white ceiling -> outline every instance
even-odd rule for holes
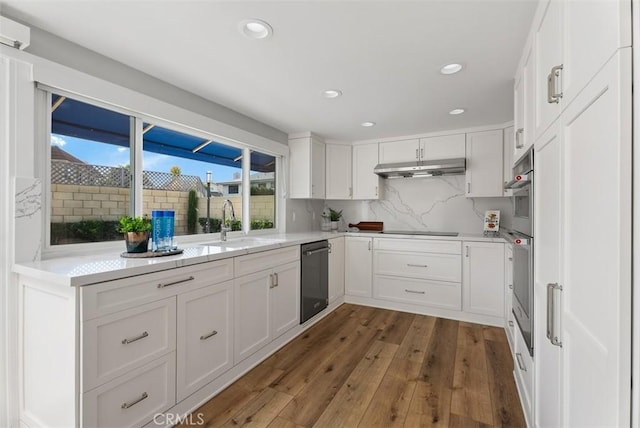
[[[22,0],[2,2],[3,13],[66,39],[286,132],[312,131],[330,139],[349,141],[389,137],[506,122],[513,119],[512,87],[515,70],[535,8],[535,1],[522,0],[364,1],[142,1],[33,1]],[[249,40],[238,31],[238,22],[248,18],[258,18],[268,22],[275,30],[268,40]],[[461,62],[466,67],[460,74],[449,76],[439,74],[439,67],[450,62]],[[323,99],[322,90],[330,88],[342,89],[344,95],[336,99]],[[467,112],[456,117],[447,112],[456,107],[466,108]],[[360,122],[375,121],[376,127],[362,128]]]

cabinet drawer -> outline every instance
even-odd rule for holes
[[[374,238],[374,250],[388,250],[414,252],[445,253],[443,254],[461,254],[461,241],[430,240],[426,239],[405,239],[383,238]]]
[[[526,419],[529,420],[532,413],[533,381],[534,377],[533,370],[533,362],[522,335],[516,322],[514,321],[515,350],[514,355],[514,369],[516,384],[520,394],[524,410],[528,415]]]
[[[235,273],[236,277],[253,273],[280,265],[299,260],[300,256],[300,246],[292,246],[285,248],[257,253],[234,258],[235,268]]]
[[[121,427],[140,426],[152,421],[154,415],[167,410],[175,404],[175,353],[171,353],[125,375],[84,394],[83,399],[83,427]]]
[[[374,273],[381,275],[395,276],[411,278],[426,279],[440,281],[461,282],[461,255],[428,253],[405,253],[393,251],[388,251],[376,250],[374,253]]]
[[[183,292],[233,279],[233,258],[227,259],[143,275],[82,287],[82,319],[87,320],[126,309],[135,307],[141,304],[168,297]]]
[[[408,303],[457,310],[461,310],[461,284],[459,283],[430,281],[392,277],[388,277],[376,275],[374,278],[374,297],[377,298],[404,303]]]
[[[138,367],[175,349],[176,331],[176,317],[175,296],[164,300],[85,322],[82,327],[83,371],[83,391],[87,391],[115,378],[134,368]]]

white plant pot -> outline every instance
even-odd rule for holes
[[[331,230],[337,230],[338,228],[338,221],[331,221]]]

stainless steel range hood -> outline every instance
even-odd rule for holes
[[[464,174],[466,165],[465,158],[448,159],[423,161],[416,161],[399,163],[385,164],[378,164],[374,169],[374,173],[384,178],[398,178],[425,177]]]

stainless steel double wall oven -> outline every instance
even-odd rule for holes
[[[515,164],[513,171],[515,177],[504,186],[513,190],[513,213],[512,230],[507,236],[513,246],[513,314],[522,333],[529,350],[530,355],[533,356],[533,349],[532,334],[533,330],[534,280],[533,276],[534,256],[534,232],[533,228],[534,208],[534,169],[533,148]]]

